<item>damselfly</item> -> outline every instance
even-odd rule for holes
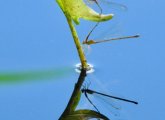
[[[133,38],[138,38],[139,36],[140,35],[125,36],[113,38],[108,39],[98,40],[90,39],[89,41],[89,38],[93,32],[99,24],[99,23],[98,21],[95,25],[90,31],[83,42],[82,43],[83,45],[87,45],[89,50],[89,45],[100,43],[107,42],[114,40],[119,40]],[[98,6],[100,10],[100,16],[102,13],[102,9],[100,5],[100,3],[104,3],[103,2],[107,4],[108,6],[109,4],[110,9],[113,5],[117,6],[115,7],[118,8],[116,7],[121,8],[124,10],[128,9],[125,7],[127,6],[118,3],[112,2],[110,2],[106,0],[85,0],[85,1],[96,3],[97,7]]]
[[[125,39],[136,38],[140,37],[140,35],[134,35],[132,36],[126,36],[114,38],[112,38],[105,40],[96,40],[98,41],[92,40],[87,40],[83,41],[83,45],[84,44],[90,45],[99,43],[108,42],[115,40],[121,40]]]
[[[88,94],[92,95],[95,94],[99,95],[112,99],[114,99],[126,102],[136,104],[138,104],[138,102],[131,100],[123,98],[110,95],[109,95],[99,92],[89,89],[84,88],[80,91],[82,91],[83,94],[84,92],[84,94],[87,99],[98,112],[99,112],[98,108],[95,106],[93,102],[89,99]],[[119,107],[112,106],[117,109]]]

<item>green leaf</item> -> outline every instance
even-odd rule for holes
[[[94,118],[106,120],[111,120],[109,118],[102,114],[92,110],[83,109],[85,110],[78,110],[74,112],[73,113],[68,115],[61,119],[62,120],[88,120]]]
[[[10,83],[21,82],[25,81],[40,80],[46,79],[55,78],[61,77],[69,73],[70,73],[71,69],[70,71],[70,68],[59,68],[61,69],[56,69],[40,70],[30,71],[26,71],[22,72],[24,71],[14,72],[15,71],[11,72],[1,72],[0,75],[0,83]]]
[[[66,15],[71,17],[73,21],[77,24],[79,24],[79,19],[82,18],[86,20],[94,21],[96,22],[100,22],[109,20],[113,18],[113,14],[109,14],[105,15],[104,14],[100,15],[100,13],[98,13],[91,8],[86,5],[83,0],[56,0],[60,7],[64,13]]]

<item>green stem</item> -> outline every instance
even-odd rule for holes
[[[87,61],[84,53],[80,42],[75,28],[72,21],[71,17],[67,14],[67,16],[65,13],[65,15],[67,19],[67,21],[69,25],[73,38],[77,49],[78,53],[82,66],[83,69],[87,69],[88,65],[87,66]]]

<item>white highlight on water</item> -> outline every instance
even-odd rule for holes
[[[86,73],[93,73],[95,71],[93,67],[95,67],[93,65],[88,63],[88,65]],[[81,63],[79,63],[74,66],[76,67],[75,70],[78,74],[79,73],[81,72],[82,67]]]

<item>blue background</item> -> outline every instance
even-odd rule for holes
[[[66,67],[71,68],[70,73],[57,79],[51,80],[47,80],[40,82],[30,82],[22,84],[8,85],[0,85],[0,120],[57,120],[66,106],[76,81],[79,75],[74,70],[74,65],[79,62],[79,60],[75,46],[64,15],[54,0],[30,0],[26,1],[20,0],[0,0],[0,71],[23,71],[37,69],[61,68]],[[87,57],[88,61],[93,64],[95,68],[95,72],[88,75],[87,79],[91,81],[93,89],[109,93],[119,94],[124,97],[133,99],[138,101],[139,105],[137,106],[121,103],[125,118],[129,120],[164,120],[165,106],[164,82],[165,78],[164,74],[165,68],[165,47],[165,35],[164,31],[165,25],[165,17],[164,13],[165,7],[165,3],[163,0],[159,1],[153,0],[148,1],[142,0],[133,1],[131,0],[121,1],[128,7],[128,11],[122,13],[121,19],[116,19],[122,23],[121,28],[124,35],[130,35],[138,33],[142,36],[135,40],[130,40],[116,41],[105,44],[106,43],[91,46],[92,51]],[[92,22],[81,20],[81,24],[77,27],[81,41],[85,38],[85,36],[94,24]],[[101,30],[97,29],[94,36],[95,37],[103,31],[105,25],[105,30],[108,29],[107,34],[109,34],[111,30],[111,26],[113,22],[109,21],[100,25]],[[80,103],[79,108],[93,108],[84,97]],[[109,116],[109,112],[104,111],[105,106],[99,105],[102,112]]]

